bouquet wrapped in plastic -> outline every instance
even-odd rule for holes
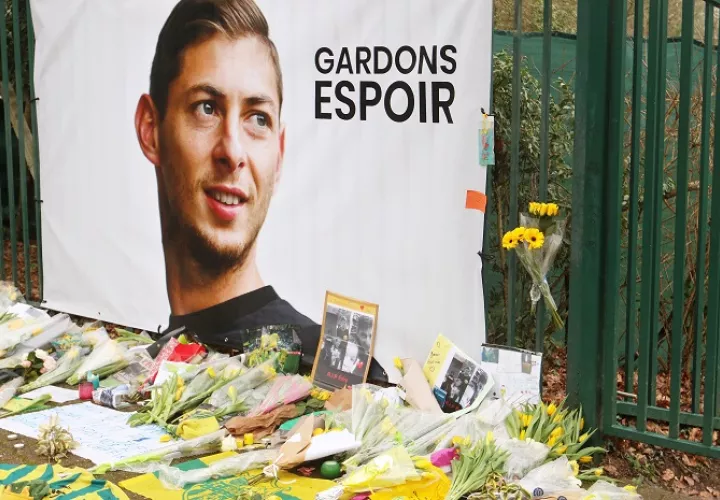
[[[529,213],[520,214],[520,226],[508,232],[503,236],[502,245],[506,250],[514,250],[519,260],[532,279],[532,286],[530,292],[533,313],[535,312],[538,301],[542,298],[546,305],[556,327],[560,329],[564,328],[564,323],[557,310],[557,306],[551,292],[547,279],[548,273],[563,242],[566,220],[557,218],[560,209],[553,203],[540,203],[530,202],[529,207]]]
[[[125,358],[127,349],[124,345],[113,340],[108,339],[95,346],[92,352],[67,380],[67,383],[72,386],[76,385],[85,380],[89,371],[101,378],[106,377],[127,367],[128,362]]]
[[[278,407],[296,402],[307,397],[312,389],[312,385],[306,378],[299,375],[277,377],[272,387],[264,400],[256,407],[249,412],[249,416],[256,416],[268,413]]]
[[[45,372],[32,382],[19,387],[17,392],[21,394],[43,387],[64,381],[73,374],[83,361],[82,352],[82,348],[78,346],[74,346],[62,355],[58,360],[54,369],[50,371]]]
[[[269,381],[274,379],[276,372],[274,368],[278,355],[275,354],[264,362],[239,375],[239,376],[213,392],[207,402],[211,407],[220,408],[228,404],[234,399],[244,399],[253,390]]]
[[[398,446],[376,457],[365,465],[352,471],[340,480],[339,485],[318,494],[315,500],[337,500],[347,493],[359,493],[393,487],[408,482],[417,481],[423,476],[416,469],[415,464],[405,448]]]
[[[121,470],[131,472],[149,472],[161,469],[160,464],[168,465],[174,460],[217,452],[221,450],[223,439],[229,434],[224,428],[215,432],[189,440],[171,443],[149,452],[120,460],[116,462],[100,464],[89,470],[94,474],[104,474],[110,471]]]

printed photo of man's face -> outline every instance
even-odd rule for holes
[[[268,48],[254,36],[231,41],[221,35],[216,35],[185,50],[182,60],[182,71],[169,87],[166,115],[159,130],[160,162],[158,176],[160,201],[168,212],[169,230],[177,235],[182,242],[190,245],[201,260],[215,258],[230,265],[241,260],[253,244],[264,221],[281,168],[284,148],[284,133],[280,121],[280,105],[275,72]]]
[[[276,49],[267,36],[267,21],[252,0],[182,0],[170,15],[159,37],[151,75],[150,93],[140,101],[136,115],[136,126],[143,151],[155,166],[158,184],[158,199],[163,229],[163,245],[172,253],[187,255],[197,266],[199,272],[211,277],[242,265],[253,251],[256,239],[265,220],[283,163],[285,134],[281,118],[282,96],[282,78]]]

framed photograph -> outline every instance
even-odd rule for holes
[[[328,389],[336,389],[363,383],[366,381],[374,348],[378,315],[378,305],[342,296],[331,292],[327,292],[325,302],[321,335],[312,371],[311,378],[316,385]]]

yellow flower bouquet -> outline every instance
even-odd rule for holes
[[[503,236],[502,243],[503,248],[514,251],[522,264],[532,279],[532,286],[530,292],[533,314],[536,310],[537,303],[542,297],[557,329],[564,329],[564,322],[559,314],[547,280],[547,275],[563,242],[565,225],[565,219],[558,219],[559,209],[557,204],[530,202],[529,211],[520,215],[520,226],[509,231]]]

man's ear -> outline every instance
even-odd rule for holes
[[[143,94],[138,103],[135,115],[135,124],[136,132],[139,143],[144,155],[154,166],[160,166],[159,135],[159,117],[155,106],[151,97],[147,94]]]
[[[281,126],[279,137],[279,157],[278,162],[276,167],[275,178],[276,183],[280,181],[282,175],[282,171],[284,162],[285,150],[285,137],[286,129],[284,123]]]

